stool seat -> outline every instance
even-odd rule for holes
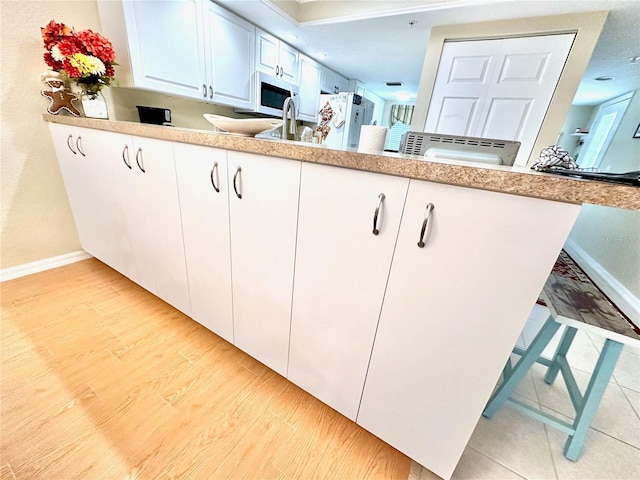
[[[508,359],[504,370],[502,382],[493,393],[482,415],[490,419],[505,402],[526,414],[564,432],[569,435],[564,450],[565,457],[575,462],[581,453],[585,437],[611,377],[624,344],[640,347],[640,335],[638,329],[596,286],[563,249],[543,290],[539,303],[545,304],[549,309],[550,315],[529,347],[525,350],[515,347],[513,352],[521,357],[514,367]],[[544,380],[547,384],[552,384],[559,373],[561,373],[576,413],[574,421],[569,423],[510,396],[513,391],[535,362],[548,367]],[[583,394],[578,387],[566,357],[578,329],[594,332],[606,338],[587,388]],[[543,358],[541,354],[559,329],[563,323],[566,327],[552,359]]]

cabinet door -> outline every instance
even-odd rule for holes
[[[280,374],[286,376],[290,323],[299,191],[300,162],[228,151],[230,192],[230,217],[232,256],[234,331],[235,345]]]
[[[357,422],[362,426],[443,478],[450,478],[533,305],[534,305],[581,206],[412,180],[410,185]],[[428,202],[434,205],[426,231],[423,248],[417,247]]]
[[[142,286],[186,314],[190,315],[190,306],[176,175],[172,142],[139,137],[133,137],[133,163],[131,172],[134,178],[133,190],[128,201],[129,206],[128,225],[135,251],[135,257],[137,269],[137,282]]]
[[[350,419],[355,420],[361,396],[396,240],[409,179],[305,163],[302,167],[300,204],[288,376],[289,379]],[[375,223],[378,233],[373,233]]]
[[[307,121],[316,123],[318,119],[320,95],[320,91],[321,69],[319,64],[305,56],[300,56],[300,83],[298,113],[298,120]]]
[[[256,29],[256,68],[260,70],[275,76],[276,74],[276,67],[278,67],[280,41],[275,37],[259,29]],[[279,68],[277,74],[279,75]]]
[[[208,83],[208,99],[214,102],[236,107],[243,107],[248,108],[253,105],[255,96],[254,74],[255,70],[255,26],[207,0],[205,7],[205,12],[207,28],[207,45],[208,49],[207,58],[210,64],[207,68],[211,77]]]
[[[99,131],[76,127],[69,127],[61,124],[49,123],[49,127],[80,242],[83,249],[103,262],[109,263],[114,256],[114,246],[112,242],[112,233],[106,220],[111,214],[109,202],[105,202],[106,188],[110,184],[102,148],[104,133]]]
[[[291,83],[298,84],[298,58],[299,54],[297,50],[264,31],[256,28],[256,68],[259,70],[287,81]]]
[[[123,4],[132,73],[136,87],[144,88],[196,98],[202,98],[204,83],[206,79],[204,39],[200,0],[169,0],[160,2],[156,1],[124,1]]]
[[[280,42],[279,53],[280,78],[294,84],[299,84],[299,79],[298,75],[299,67],[299,54],[297,50],[283,42]]]
[[[195,145],[176,143],[174,149],[178,182],[184,241],[191,305],[191,317],[201,324],[233,344],[233,330],[229,214],[227,170],[227,151]]]

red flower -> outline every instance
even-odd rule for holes
[[[48,51],[44,53],[43,57],[46,64],[54,70],[58,71],[59,70],[63,68],[63,63],[58,61],[54,60],[50,51]]]
[[[96,33],[89,29],[75,33],[77,37],[81,40],[88,53],[97,57],[105,63],[115,61],[115,54],[111,42],[98,33]]]
[[[45,47],[49,50],[59,41],[63,38],[72,34],[72,29],[61,23],[57,23],[52,19],[45,28],[41,28],[41,32]]]
[[[88,54],[81,40],[73,36],[69,36],[57,43],[57,47],[59,48],[61,54],[65,56],[71,56],[77,53]]]

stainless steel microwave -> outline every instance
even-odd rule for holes
[[[287,97],[296,96],[300,93],[298,86],[263,72],[259,72],[256,76],[256,99],[254,109],[235,109],[239,112],[249,112],[281,117],[284,102]]]

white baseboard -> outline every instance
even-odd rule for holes
[[[45,259],[0,270],[0,283],[9,280],[55,268],[87,259],[92,258],[92,256],[83,250],[82,250]]]
[[[574,258],[579,265],[585,272],[622,312],[626,314],[636,325],[640,322],[640,299],[631,292],[614,277],[581,247],[569,238],[564,245],[565,249],[570,256]]]

